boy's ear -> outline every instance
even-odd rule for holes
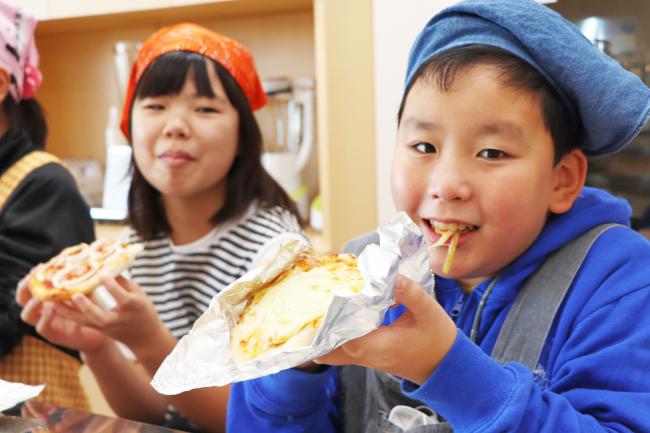
[[[0,69],[0,103],[4,101],[7,96],[9,92],[10,77],[8,72],[4,69]]]
[[[581,192],[586,180],[587,166],[587,159],[584,153],[579,149],[575,149],[563,157],[554,169],[554,187],[551,202],[549,206],[549,211],[558,214],[566,212],[570,209]]]

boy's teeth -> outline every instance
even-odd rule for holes
[[[462,232],[471,230],[471,226],[465,224],[453,223],[445,223],[433,220],[429,220],[430,224],[436,232],[444,232],[448,231],[455,232],[457,231]]]

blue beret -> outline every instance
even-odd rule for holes
[[[500,48],[522,59],[542,74],[557,91],[580,126],[578,146],[589,155],[598,155],[616,152],[630,142],[642,129],[650,116],[650,90],[638,77],[622,68],[618,62],[603,53],[581,34],[577,27],[552,10],[532,0],[467,0],[445,9],[431,19],[417,38],[410,53],[405,84],[406,90],[421,66],[433,56],[453,48],[469,45],[486,45]]]

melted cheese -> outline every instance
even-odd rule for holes
[[[335,294],[352,294],[359,293],[363,287],[364,283],[356,265],[356,260],[352,255],[326,256],[313,264],[313,258],[307,262],[303,261],[269,286],[256,293],[241,315],[238,324],[234,327],[231,341],[233,351],[245,359],[253,359],[278,346],[295,347],[310,345]]]

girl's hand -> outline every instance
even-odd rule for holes
[[[102,333],[90,328],[82,326],[75,322],[55,314],[55,302],[42,302],[33,298],[28,286],[28,282],[34,270],[33,270],[19,282],[16,291],[16,302],[22,306],[21,319],[34,327],[39,334],[52,343],[72,349],[87,353],[96,351],[105,346],[107,339]]]
[[[20,306],[24,307],[31,298],[32,300],[32,295],[30,290],[28,286],[28,283],[35,269],[34,267],[30,272],[21,279],[18,284],[16,290],[16,301]]]
[[[332,352],[318,359],[319,363],[338,365],[355,364],[397,375],[421,385],[433,372],[448,352],[456,338],[457,330],[455,324],[440,305],[421,286],[409,279],[400,275],[396,283],[395,298],[408,309],[400,318],[390,325],[382,327],[364,336],[346,343]]]
[[[102,280],[105,286],[117,302],[117,306],[110,310],[105,310],[83,294],[75,294],[72,299],[72,306],[61,304],[57,305],[57,313],[88,327],[97,329],[114,339],[122,342],[135,352],[148,346],[158,335],[167,332],[165,326],[159,318],[154,305],[142,288],[134,282],[121,277],[103,277]]]
[[[52,302],[42,302],[32,298],[25,305],[21,313],[21,319],[34,327],[39,334],[52,343],[85,353],[97,352],[103,348],[109,340],[104,334],[92,328],[87,327],[65,317],[56,314],[56,304]]]

